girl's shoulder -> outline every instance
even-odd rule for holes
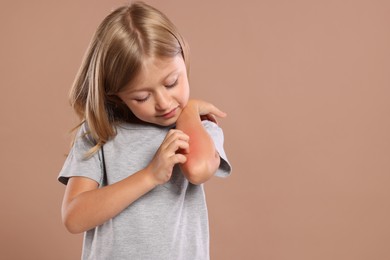
[[[77,133],[76,131],[75,142],[82,143],[83,143],[94,146],[97,142],[96,141],[93,137],[90,129],[87,122],[85,120],[78,128]]]
[[[82,122],[76,130],[75,128],[75,134],[73,138],[72,147],[72,152],[78,154],[80,154],[80,156],[85,156],[91,149],[97,145],[97,141],[94,139],[90,129],[87,123],[83,121],[83,124]]]

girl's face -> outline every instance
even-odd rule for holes
[[[144,64],[140,72],[131,85],[126,86],[123,91],[119,92],[118,95],[122,101],[126,104],[136,117],[145,122],[165,126],[173,125],[177,120],[180,114],[187,103],[189,98],[189,85],[187,77],[186,67],[181,54],[171,58],[149,58]]]

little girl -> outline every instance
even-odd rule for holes
[[[62,208],[63,223],[71,233],[85,232],[82,259],[209,259],[209,235],[207,210],[203,184],[214,175],[223,177],[229,175],[231,170],[223,148],[223,134],[221,128],[216,124],[215,117],[226,117],[224,113],[210,103],[189,99],[188,67],[189,57],[188,47],[175,27],[163,13],[139,1],[129,6],[120,7],[107,16],[99,26],[88,49],[71,91],[71,104],[82,120],[71,150],[59,175],[59,180],[66,185]]]

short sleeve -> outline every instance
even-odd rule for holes
[[[215,175],[219,177],[226,177],[230,175],[232,170],[232,168],[227,158],[224,148],[224,136],[223,131],[218,125],[213,122],[206,120],[205,119],[202,123],[204,127],[214,142],[214,144],[219,155],[221,159],[220,165]]]
[[[101,183],[103,174],[102,173],[101,153],[97,152],[90,157],[86,157],[86,154],[95,144],[87,133],[88,133],[88,129],[84,123],[80,128],[78,132],[74,143],[71,149],[59,174],[58,179],[60,182],[66,185],[68,182],[69,178],[77,176],[82,177],[86,177],[96,181],[97,183]]]

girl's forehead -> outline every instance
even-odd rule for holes
[[[149,71],[164,71],[170,68],[179,67],[180,67],[180,65],[184,64],[184,61],[181,55],[177,55],[173,57],[148,57],[143,61],[141,69],[141,74],[143,70],[146,74]]]
[[[171,77],[175,77],[177,74],[181,73],[186,70],[186,67],[183,59],[181,55],[177,55],[173,57],[152,57],[145,59],[139,72],[132,83],[130,88],[135,91],[138,89],[141,89],[151,87],[157,84],[160,84],[167,80]]]

